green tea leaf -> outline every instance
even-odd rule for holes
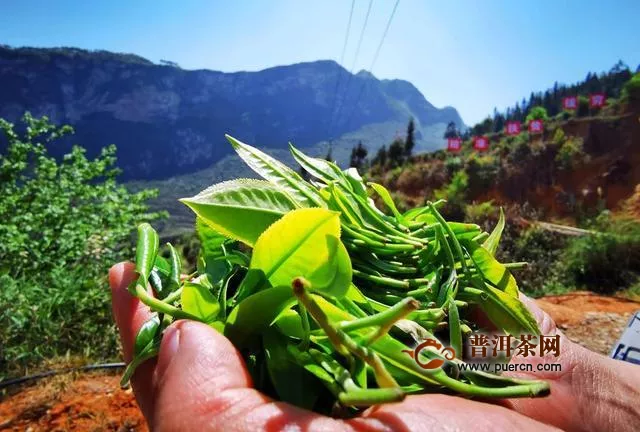
[[[501,236],[505,226],[505,220],[504,213],[502,208],[500,208],[500,215],[498,223],[490,235],[481,246],[488,251],[492,256],[495,256],[499,243]]]
[[[200,277],[199,280],[195,280],[184,284],[181,296],[182,310],[200,319],[202,322],[209,323],[215,320],[220,310],[219,304],[216,298],[210,291],[211,285]]]
[[[287,349],[287,338],[281,336],[275,331],[266,331],[263,337],[263,344],[266,355],[267,370],[272,383],[280,399],[281,400],[298,406],[305,409],[312,409],[320,394],[319,382],[308,372],[296,362]]]
[[[262,232],[289,211],[298,207],[289,196],[268,182],[248,179],[241,179],[217,184],[190,198],[180,200],[191,208],[201,219],[218,232],[230,238],[239,240],[252,247]]]
[[[515,279],[507,268],[496,260],[489,252],[476,242],[471,240],[462,240],[473,262],[478,270],[486,280],[494,286],[517,299],[519,294],[517,283]]]
[[[338,296],[343,295],[350,285],[352,273],[350,260],[347,252],[339,239],[340,233],[339,214],[325,209],[311,208],[294,210],[275,223],[262,234],[256,243],[249,269],[261,269],[273,286],[284,285],[289,286],[294,279],[301,276],[309,280],[314,290],[322,290],[331,295]]]
[[[159,246],[159,239],[156,231],[147,223],[143,223],[138,226],[138,237],[136,251],[136,271],[142,280],[144,286],[146,289],[146,282],[153,267],[157,254]]]
[[[366,199],[368,196],[365,184],[357,169],[352,167],[343,171],[344,175],[351,186],[351,188],[354,192],[356,194]]]
[[[397,221],[399,222],[403,221],[403,216],[398,210],[389,191],[385,187],[381,185],[376,183],[371,182],[367,184],[374,189],[374,191],[378,194],[385,204],[392,212],[396,218]]]
[[[236,346],[242,346],[245,341],[251,336],[260,334],[276,320],[283,311],[294,305],[297,301],[295,298],[290,284],[283,286],[279,286],[260,291],[248,297],[242,301],[231,311],[225,324],[224,333]]]
[[[180,283],[180,279],[182,268],[181,260],[177,252],[171,243],[167,243],[170,253],[170,269],[168,291],[174,291],[179,287]]]
[[[225,253],[225,243],[230,241],[229,239],[211,227],[201,218],[197,216],[196,221],[196,230],[201,246],[201,254],[205,256],[223,257]]]
[[[285,192],[301,207],[324,207],[324,203],[314,187],[302,179],[298,173],[265,153],[228,135],[225,135],[227,139],[232,145],[237,153],[247,164],[253,170],[262,177],[275,185],[281,190]]]
[[[339,183],[350,190],[350,185],[339,168],[335,164],[324,159],[310,157],[306,155],[289,143],[290,151],[294,158],[302,167],[306,171],[314,177],[328,185],[333,182]]]
[[[154,339],[160,327],[160,320],[158,314],[153,314],[139,329],[135,339],[134,348],[134,356],[140,355],[143,351]]]
[[[487,285],[484,291],[485,295],[479,296],[479,302],[480,306],[490,320],[499,328],[510,334],[518,336],[524,332],[539,336],[540,332],[537,322],[526,306],[517,298],[495,288]]]

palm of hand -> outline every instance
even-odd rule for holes
[[[241,357],[229,341],[210,327],[196,322],[178,321],[166,331],[157,360],[146,362],[135,372],[132,383],[139,405],[153,430],[234,430],[243,431],[296,429],[307,430],[440,430],[447,429],[500,430],[511,428],[522,430],[538,430],[549,428],[535,419],[556,425],[565,425],[568,417],[544,411],[572,396],[571,387],[574,371],[572,355],[568,355],[561,374],[542,378],[554,380],[551,398],[539,401],[520,400],[503,402],[513,410],[496,404],[488,404],[452,396],[434,394],[430,395],[411,396],[401,403],[385,405],[368,410],[360,417],[348,420],[337,420],[273,400],[253,389],[251,381]],[[135,334],[150,315],[150,311],[127,292],[127,286],[135,278],[134,265],[122,262],[112,268],[109,275],[113,298],[113,312],[121,336],[125,360],[130,361]],[[550,325],[544,315],[541,322],[545,333],[549,333]]]

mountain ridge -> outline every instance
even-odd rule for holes
[[[383,135],[371,141],[390,141],[411,116],[416,119],[417,149],[422,151],[441,147],[440,131],[448,121],[463,122],[456,110],[450,107],[436,108],[411,83],[401,80],[380,80],[367,72],[350,75],[350,87],[334,96],[337,80],[349,77],[349,72],[333,60],[322,60],[269,67],[258,71],[223,72],[204,69],[186,70],[175,65],[157,64],[138,55],[71,48],[15,48],[0,44],[0,79],[5,91],[0,94],[0,116],[14,122],[27,110],[36,116],[47,115],[56,123],[71,123],[76,130],[76,136],[56,150],[62,155],[74,142],[86,147],[90,156],[106,145],[114,142],[118,147],[118,157],[124,180],[165,178],[207,168],[231,153],[223,134],[229,133],[247,142],[268,148],[283,149],[290,140],[304,148],[341,137],[353,132],[371,129]],[[346,107],[335,116],[335,105]],[[383,128],[367,128],[372,125],[388,125]]]

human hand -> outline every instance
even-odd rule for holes
[[[550,316],[539,308],[533,300],[521,294],[521,299],[534,315],[543,334],[553,336],[560,335],[560,357],[549,355],[542,357],[514,357],[510,363],[531,364],[534,372],[506,373],[511,376],[528,379],[546,379],[551,385],[551,393],[548,397],[536,399],[513,399],[502,402],[507,406],[527,416],[566,430],[603,431],[611,430],[622,431],[637,431],[640,426],[640,367],[597,354],[571,341],[559,330]],[[560,370],[551,372],[538,372],[538,365],[553,364],[560,364]]]
[[[455,396],[437,394],[410,396],[400,403],[385,405],[371,408],[358,418],[346,420],[333,419],[271,399],[252,388],[251,379],[240,355],[231,343],[212,328],[201,323],[181,320],[174,323],[165,331],[158,358],[146,362],[137,369],[131,380],[138,404],[153,431],[211,430],[230,431],[331,430],[365,430],[369,431],[388,430],[497,430],[516,429],[520,432],[531,430],[551,430],[552,428],[502,406],[474,401]],[[139,328],[150,316],[150,310],[127,292],[127,287],[136,277],[134,264],[120,263],[111,268],[109,276],[113,299],[113,314],[120,332],[125,359],[130,362],[135,336]]]

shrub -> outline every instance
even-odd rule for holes
[[[156,219],[160,214],[147,214],[146,201],[156,193],[148,190],[133,194],[116,183],[115,146],[106,147],[95,161],[87,159],[84,149],[76,146],[59,161],[48,155],[47,147],[63,136],[73,132],[69,126],[56,127],[45,117],[37,119],[28,114],[23,117],[25,134],[19,134],[11,123],[0,119],[0,148],[7,148],[0,157],[0,272],[2,286],[0,301],[0,340],[4,341],[1,362],[14,368],[22,368],[40,361],[46,357],[67,354],[116,355],[115,333],[110,323],[109,298],[105,277],[110,264],[131,256],[130,233],[139,222]],[[96,346],[92,352],[89,341]]]
[[[525,120],[527,123],[532,120],[547,120],[548,118],[547,110],[544,107],[540,106],[536,106],[531,108],[528,115],[527,115]]]
[[[468,182],[471,195],[474,196],[478,193],[488,189],[492,187],[496,181],[500,167],[499,159],[491,155],[486,155],[480,156],[476,154],[472,154],[467,161],[466,171],[468,175]]]
[[[564,140],[564,142],[560,147],[556,155],[555,160],[559,168],[567,170],[586,162],[587,156],[583,150],[583,140],[579,137],[572,137]]]
[[[495,219],[498,212],[498,208],[494,205],[492,200],[483,202],[469,204],[465,206],[465,220],[473,223],[484,224],[485,221]]]
[[[562,280],[567,284],[584,287],[597,293],[609,294],[630,287],[636,283],[640,274],[640,223],[632,219],[618,220],[611,219],[605,211],[592,226],[599,231],[595,234],[583,236],[572,240],[562,254],[559,269]]]
[[[461,170],[456,173],[448,185],[434,191],[435,199],[445,199],[447,202],[443,209],[443,213],[453,219],[457,219],[461,220],[464,216],[464,207],[468,186],[469,178],[465,171]]]
[[[518,279],[521,290],[527,294],[537,297],[549,293],[555,293],[562,290],[556,272],[555,264],[558,260],[566,243],[566,237],[542,229],[535,225],[520,231],[518,227],[507,225],[503,237],[502,247],[499,254],[501,261],[527,262],[528,266],[517,271],[516,275]]]
[[[625,100],[634,101],[640,101],[640,73],[636,73],[623,87],[621,99]]]
[[[464,164],[462,160],[459,156],[455,156],[453,157],[448,158],[445,162],[445,168],[448,176],[451,177],[458,171],[463,168]]]
[[[589,115],[589,101],[588,97],[582,95],[578,97],[578,107],[576,111],[576,116],[579,117],[585,117]]]
[[[563,129],[559,127],[555,130],[552,138],[552,142],[557,145],[561,146],[565,141],[566,140],[566,136]]]

